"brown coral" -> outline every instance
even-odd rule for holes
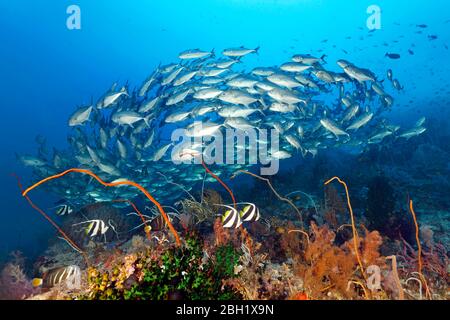
[[[305,264],[298,265],[299,273],[304,279],[306,289],[309,296],[315,299],[325,299],[330,297],[339,298],[356,298],[359,296],[352,290],[347,290],[348,284],[352,277],[356,266],[356,261],[350,257],[349,252],[341,248],[334,245],[335,233],[326,226],[319,227],[312,222],[311,228],[313,239],[305,252]]]

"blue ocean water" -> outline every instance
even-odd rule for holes
[[[2,118],[0,129],[1,162],[0,169],[0,203],[1,207],[0,242],[0,256],[5,257],[8,252],[18,248],[30,255],[38,254],[45,247],[53,231],[46,221],[28,206],[20,194],[16,181],[10,174],[15,171],[27,186],[31,180],[30,172],[16,161],[15,153],[32,155],[36,149],[35,137],[39,134],[46,137],[49,146],[64,148],[68,131],[67,120],[77,105],[86,104],[106,91],[114,81],[138,85],[160,64],[175,61],[179,52],[189,48],[215,49],[219,52],[224,48],[244,45],[251,48],[261,46],[259,54],[247,58],[246,67],[278,65],[288,60],[294,53],[326,54],[329,62],[344,58],[384,75],[390,67],[405,88],[396,98],[394,109],[390,116],[401,124],[417,120],[422,115],[449,120],[449,86],[450,4],[447,0],[422,1],[418,0],[344,0],[216,0],[130,1],[82,0],[76,1],[28,0],[0,1],[0,64],[1,68],[0,91]],[[370,34],[365,23],[369,16],[366,11],[371,4],[381,7],[381,29]],[[81,30],[69,30],[66,25],[67,16],[66,9],[71,5],[78,5],[81,10]],[[55,199],[37,190],[32,198],[39,199],[41,208],[51,207]],[[402,57],[397,60],[386,59],[385,53],[399,53]],[[419,24],[426,24],[427,28],[418,28]],[[433,35],[439,36],[436,40],[429,39]]]

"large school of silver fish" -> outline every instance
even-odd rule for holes
[[[362,150],[369,145],[383,143],[391,139],[409,139],[426,131],[423,118],[407,129],[389,123],[383,114],[392,108],[394,100],[385,87],[395,91],[403,89],[389,69],[383,82],[374,73],[341,59],[331,68],[324,58],[301,54],[293,56],[291,60],[276,67],[257,67],[251,70],[244,70],[243,60],[245,56],[258,53],[258,49],[240,48],[225,49],[219,59],[213,51],[188,50],[179,54],[179,62],[158,67],[139,88],[132,90],[126,85],[120,88],[115,84],[96,102],[77,109],[67,123],[73,128],[68,136],[69,150],[49,152],[42,137],[38,137],[39,151],[37,156],[23,155],[19,157],[23,164],[32,168],[36,179],[41,179],[69,168],[88,168],[108,182],[126,179],[141,184],[155,197],[168,202],[185,196],[178,184],[189,190],[198,182],[215,180],[206,175],[203,166],[196,164],[172,164],[170,150],[175,145],[170,139],[170,132],[177,128],[184,128],[188,137],[201,137],[215,134],[227,128],[246,130],[253,128],[274,129],[280,133],[280,149],[269,155],[274,159],[280,160],[295,157],[315,157],[321,149],[345,146]],[[140,194],[135,189],[126,187],[105,188],[89,177],[78,176],[53,181],[46,186],[49,190],[70,203],[78,205],[122,199],[132,200]],[[238,170],[250,168],[249,164],[219,165],[212,167],[215,175],[228,177]],[[190,147],[201,155],[205,144]],[[204,125],[200,128],[193,125],[197,120]]]

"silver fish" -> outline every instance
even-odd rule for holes
[[[249,49],[242,47],[238,47],[240,48],[234,48],[226,49],[221,53],[225,56],[236,58],[242,57],[249,54],[254,53],[258,53],[258,52],[260,48],[258,47],[254,49]]]
[[[89,107],[83,107],[78,110],[70,117],[69,122],[69,126],[73,126],[82,125],[89,121],[90,116],[92,112],[93,108],[92,106],[87,106]]]
[[[355,120],[346,130],[358,130],[372,120],[372,119],[374,115],[373,113],[367,113],[365,114],[364,114]]]

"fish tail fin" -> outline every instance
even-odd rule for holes
[[[268,108],[268,107],[264,100],[262,98],[258,100],[262,107],[262,110],[267,110]],[[262,112],[261,110],[258,111]]]
[[[215,48],[213,48],[211,52],[211,58],[215,58],[216,56]]]
[[[321,56],[321,59],[323,62],[324,63],[328,62],[324,59],[328,57],[326,56],[328,55],[324,54]]]
[[[151,114],[143,118],[144,121],[147,127],[150,127],[150,123],[151,119],[149,118],[153,115]]]
[[[260,46],[259,45],[256,49],[255,47],[255,53],[259,55]]]
[[[32,286],[36,288],[42,286],[43,282],[43,279],[41,278],[34,278],[32,281]]]

